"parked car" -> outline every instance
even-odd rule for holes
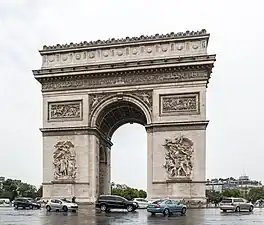
[[[100,195],[95,204],[96,208],[98,208],[102,211],[109,211],[112,209],[125,209],[129,212],[135,211],[136,210],[138,206],[135,202],[131,201],[128,200],[122,197],[113,195]]]
[[[71,201],[64,199],[51,199],[47,202],[46,207],[46,209],[48,212],[53,210],[58,211],[62,211],[66,212],[70,211],[75,212],[78,210],[78,205],[76,203],[72,203]]]
[[[151,202],[143,198],[134,198],[132,201],[136,203],[139,209],[146,209],[147,207]]]
[[[220,210],[224,211],[222,212],[232,211],[239,212],[245,210],[251,212],[253,211],[254,207],[254,205],[246,200],[242,198],[235,198],[232,197],[228,198],[224,198],[219,205]]]
[[[25,198],[21,197],[20,198],[16,198],[13,203],[13,205],[15,208],[16,209],[20,208],[27,209],[25,208],[34,209],[40,209],[41,207],[41,205],[33,200],[34,199],[29,198]]]
[[[174,200],[164,199],[160,199],[162,200],[157,200],[148,205],[147,210],[149,212],[153,215],[154,215],[157,213],[162,213],[164,216],[173,214],[178,213],[182,213],[180,214],[185,215],[187,210],[187,206],[178,202]]]

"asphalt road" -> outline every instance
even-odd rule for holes
[[[128,213],[125,211],[118,211],[107,213],[102,213],[94,210],[93,206],[81,206],[78,213],[48,212],[44,209],[38,210],[15,210],[12,208],[0,208],[0,225],[85,225],[136,225],[156,225],[154,224],[167,225],[221,225],[264,225],[264,209],[255,209],[253,213],[244,212],[236,213],[223,213],[218,209],[188,209],[186,216],[176,215],[177,216],[164,217],[161,215],[152,216],[145,211],[147,210],[137,210],[137,212],[132,213]]]

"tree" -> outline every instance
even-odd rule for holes
[[[256,187],[258,188],[254,188],[250,189],[249,194],[248,192],[247,199],[249,200],[253,200],[251,201],[255,202],[259,199],[264,199],[264,188],[262,187]]]
[[[18,196],[33,198],[35,198],[37,194],[37,190],[35,186],[30,184],[24,183],[19,180],[6,179],[2,184],[2,187],[0,191],[0,197],[3,198],[8,198],[12,201],[13,200]]]
[[[43,195],[43,186],[41,185],[38,190],[36,194],[36,197],[42,197]]]
[[[239,189],[226,189],[226,190],[222,192],[222,195],[225,197],[242,197],[242,195]]]
[[[147,196],[147,195],[146,191],[142,190],[139,190],[138,192],[139,198],[146,198]]]
[[[206,196],[208,200],[208,202],[211,202],[217,204],[220,202],[221,202],[221,201],[223,197],[221,193],[214,190],[206,190]]]
[[[147,197],[147,193],[143,190],[139,190],[134,188],[124,188],[126,189],[118,188],[112,188],[111,194],[114,195],[120,196],[125,198],[129,200],[133,199],[134,198],[145,198]]]

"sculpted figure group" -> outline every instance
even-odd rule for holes
[[[55,149],[53,156],[54,174],[54,178],[57,179],[74,179],[76,176],[76,172],[77,168],[76,163],[76,154],[74,150],[74,146],[71,141],[59,141],[55,146],[54,145]]]
[[[177,136],[174,140],[166,139],[165,141],[165,145],[164,145],[167,151],[165,155],[165,162],[164,167],[167,171],[169,178],[171,178],[190,177],[192,172],[193,167],[192,160],[192,155],[194,150],[193,147],[193,142],[189,139],[183,136],[179,136],[178,138]]]

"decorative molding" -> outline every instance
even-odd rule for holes
[[[48,102],[48,121],[54,121],[73,120],[82,120],[82,100],[76,100],[74,101],[68,101],[52,102]]]
[[[156,70],[163,66],[163,70],[172,71],[172,69],[167,67],[174,67],[174,71],[182,71],[198,69],[213,69],[213,64],[216,59],[216,55],[190,55],[190,56],[166,58],[157,59],[157,58],[139,61],[140,60],[128,61],[120,61],[112,63],[106,62],[102,64],[82,65],[68,65],[67,67],[55,68],[44,68],[37,70],[33,70],[33,73],[36,79],[39,79],[45,77],[50,77],[51,73],[55,76],[67,76],[70,74],[79,75],[84,73],[89,74],[93,76],[102,76],[102,74],[112,76],[117,74],[122,75],[126,70],[131,73],[135,73],[135,70],[146,69],[150,70],[148,73]],[[119,70],[122,68],[122,71]],[[154,69],[154,67],[158,67]]]
[[[113,144],[100,130],[96,128],[92,128],[88,126],[79,126],[77,127],[64,127],[46,128],[41,128],[40,131],[42,132],[42,136],[44,137],[51,136],[64,136],[83,135],[94,135],[101,139],[110,149]]]
[[[56,180],[58,181],[44,182],[43,181],[42,185],[46,185],[61,184],[68,184],[83,185],[90,185],[90,183],[88,182],[77,182],[73,180]]]
[[[145,126],[147,132],[151,133],[154,132],[172,131],[176,131],[195,130],[206,130],[208,123],[209,125],[209,120],[204,120],[206,121],[197,121],[179,122],[173,122],[161,123],[157,123],[149,124]]]
[[[182,72],[176,72],[158,73],[154,74],[150,73],[146,74],[131,74],[129,75],[125,74],[121,76],[115,77],[107,77],[101,78],[103,77],[77,79],[73,77],[70,79],[60,79],[51,81],[47,80],[48,81],[42,81],[42,92],[53,91],[71,90],[82,89],[87,89],[104,87],[127,86],[137,85],[152,84],[173,83],[177,82],[202,81],[208,81],[208,75],[206,71],[184,71]]]
[[[160,95],[160,114],[161,116],[174,115],[186,115],[199,114],[200,112],[200,96],[199,92],[195,93],[186,93],[176,94],[164,95]]]
[[[165,144],[163,145],[167,151],[165,154],[165,164],[163,165],[168,175],[168,180],[175,180],[177,179],[182,181],[185,183],[187,179],[191,179],[192,172],[193,168],[193,161],[192,156],[194,151],[193,146],[193,142],[188,138],[182,135],[173,139],[165,139]]]
[[[207,52],[207,47],[209,38],[209,34],[204,31],[180,33],[176,34],[173,33],[165,35],[146,36],[136,37],[138,38],[114,39],[105,41],[87,42],[82,42],[78,44],[70,44],[51,46],[44,46],[40,53],[42,56],[42,68],[55,68],[64,67],[70,64],[73,65],[92,65],[107,62],[114,63],[112,62],[149,59],[160,58],[171,56],[200,55],[205,55]]]
[[[209,35],[205,29],[203,29],[199,31],[190,31],[174,33],[174,32],[169,33],[165,34],[157,34],[148,36],[142,35],[138,37],[129,37],[118,39],[113,38],[106,40],[100,40],[87,42],[87,41],[82,42],[78,43],[63,44],[63,45],[59,44],[51,46],[48,46],[44,45],[42,50],[40,52],[48,51],[61,50],[75,49],[76,48],[91,47],[108,45],[119,44],[125,44],[137,42],[142,41],[147,41],[168,40],[176,38],[193,37],[198,37],[206,35]]]
[[[172,180],[160,181],[153,181],[152,184],[161,184],[176,183],[195,183],[193,184],[197,183],[201,183],[204,184],[207,182],[205,181],[196,181],[188,179],[170,179]]]
[[[66,181],[69,182],[69,180],[74,180],[76,177],[77,166],[76,163],[76,153],[74,149],[74,146],[72,142],[68,140],[69,141],[59,141],[54,145],[55,149],[53,153],[54,178],[56,180],[60,180],[60,182]]]
[[[149,110],[152,111],[152,90],[135,90],[133,91],[115,92],[111,92],[99,93],[89,94],[89,101],[90,105],[89,110],[90,108],[90,113],[102,102],[110,97],[114,97],[119,96],[121,97],[125,95],[129,95],[141,100],[144,104],[146,104]]]

